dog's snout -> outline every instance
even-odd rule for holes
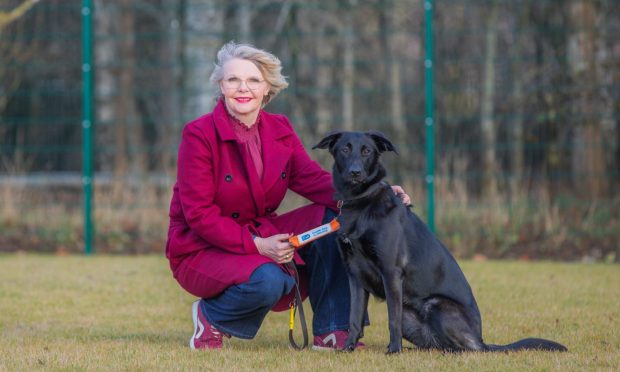
[[[356,178],[360,176],[361,175],[361,171],[356,169],[354,170],[350,170],[350,176]]]

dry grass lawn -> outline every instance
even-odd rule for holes
[[[332,370],[358,371],[429,370],[479,371],[534,370],[620,370],[620,266],[609,264],[587,264],[503,262],[462,262],[462,266],[472,286],[482,312],[484,338],[491,343],[507,343],[526,336],[546,337],[563,343],[570,349],[568,353],[527,352],[509,353],[474,353],[452,354],[411,349],[396,356],[383,355],[388,339],[386,305],[371,299],[370,314],[372,325],[366,329],[365,350],[349,354],[290,351],[287,339],[288,326],[286,313],[271,313],[253,341],[230,339],[221,351],[193,352],[186,346],[192,331],[190,305],[194,299],[179,288],[171,276],[164,258],[157,256],[53,256],[22,254],[0,255],[0,370],[17,371],[38,369],[49,370],[206,370],[226,371],[257,370],[315,371]]]

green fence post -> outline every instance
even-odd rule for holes
[[[434,139],[433,78],[433,25],[432,21],[433,11],[433,0],[425,0],[424,4],[425,12],[425,58],[424,62],[425,72],[425,115],[426,137],[426,157],[427,171],[425,179],[427,188],[428,224],[431,231],[435,232],[435,217],[434,194]]]
[[[93,87],[92,44],[92,19],[93,9],[91,0],[83,0],[82,9],[82,77],[83,81],[82,102],[82,130],[83,134],[82,145],[83,156],[82,173],[84,224],[84,251],[86,255],[90,255],[93,251],[92,193],[92,152],[93,96],[92,91]]]

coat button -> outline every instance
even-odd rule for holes
[[[235,218],[235,219],[239,217],[239,213],[237,212],[233,212],[231,216],[233,217],[231,218]]]
[[[228,174],[225,177],[225,181],[227,182],[231,182],[232,180],[232,175]]]
[[[281,178],[284,179],[286,178],[286,172],[282,172],[281,174]]]

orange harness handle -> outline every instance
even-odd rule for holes
[[[333,220],[328,223],[289,238],[289,243],[297,249],[322,237],[332,233],[336,231],[340,228],[340,224],[335,217]]]

